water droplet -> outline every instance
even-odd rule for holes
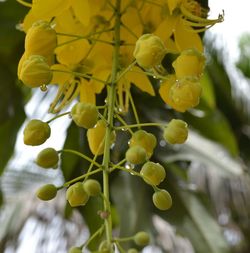
[[[120,129],[123,131],[127,131],[129,129],[125,128]]]
[[[44,84],[40,86],[40,90],[43,92],[46,92],[47,90],[47,86]]]

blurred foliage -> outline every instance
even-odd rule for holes
[[[152,216],[157,214],[176,228],[176,233],[189,239],[197,253],[207,253],[250,252],[250,236],[249,215],[246,222],[242,222],[240,211],[233,203],[233,198],[227,202],[231,220],[228,224],[229,229],[232,224],[241,231],[244,236],[237,247],[231,245],[222,234],[228,227],[223,228],[219,225],[215,210],[215,204],[211,200],[208,192],[194,191],[189,189],[189,176],[188,171],[192,164],[196,162],[210,170],[220,170],[230,177],[232,176],[215,155],[211,154],[201,146],[196,146],[197,150],[188,145],[185,150],[180,150],[167,145],[163,147],[159,144],[155,156],[151,159],[166,164],[167,172],[167,181],[162,183],[171,194],[174,201],[173,209],[166,212],[160,212],[156,210],[151,201],[152,189],[137,178],[124,173],[113,173],[111,177],[111,195],[114,206],[114,212],[118,215],[116,223],[119,223],[121,236],[126,236],[130,235],[141,229],[149,230],[154,237],[157,233],[152,222]],[[203,92],[200,106],[183,114],[177,113],[166,106],[159,98],[152,98],[145,94],[139,93],[136,87],[132,89],[139,115],[142,122],[155,121],[167,121],[173,117],[184,118],[189,124],[191,129],[200,134],[200,139],[206,138],[218,144],[220,148],[213,149],[225,152],[230,159],[241,159],[243,164],[250,164],[249,150],[250,144],[250,137],[242,130],[249,123],[236,105],[231,93],[232,88],[228,74],[216,50],[208,42],[207,49],[210,60],[207,67],[206,72],[202,80]],[[24,105],[27,98],[26,92],[18,83],[16,77],[17,64],[23,50],[23,41],[24,35],[15,28],[27,10],[12,0],[0,2],[0,92],[1,96],[0,103],[1,114],[0,119],[0,175],[13,153],[17,133],[25,118]],[[61,170],[65,180],[67,181],[85,172],[89,163],[71,154],[62,153]],[[86,154],[90,152],[87,143],[84,139],[87,132],[72,124],[68,128],[64,148],[75,149]],[[96,199],[94,204],[92,200],[83,208],[79,208],[79,212],[85,220],[92,235],[100,225],[101,220],[96,213],[102,208],[100,201]],[[250,74],[250,45],[250,36],[246,36],[241,40],[240,45],[241,52],[239,61],[237,65],[248,78]],[[129,139],[126,132],[119,135],[118,140],[112,154],[115,161],[123,157],[127,147],[123,144]],[[159,143],[161,143],[161,133],[158,128],[147,128],[147,130],[157,135]],[[73,212],[67,204],[65,210],[65,217],[69,218]],[[133,121],[133,116],[131,112],[125,117],[128,122]],[[247,194],[244,188],[242,194],[243,199]],[[161,246],[161,242],[154,240],[155,244]],[[0,190],[0,201],[2,204],[3,198]],[[207,1],[202,1],[203,5],[207,7]],[[101,238],[96,238],[95,244]],[[231,162],[228,167],[235,165]],[[250,214],[249,204],[247,209]]]
[[[250,34],[243,34],[240,39],[239,44],[240,55],[238,60],[236,64],[236,65],[242,72],[246,77],[250,78]]]

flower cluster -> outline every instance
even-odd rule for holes
[[[29,3],[19,0],[17,1],[31,8],[21,26],[26,33],[25,42],[25,50],[18,67],[18,78],[27,86],[31,88],[40,87],[43,92],[51,85],[58,86],[57,93],[50,106],[49,112],[56,113],[74,100],[79,99],[69,112],[57,115],[46,123],[37,119],[29,121],[24,130],[24,144],[33,146],[40,145],[50,137],[51,131],[49,123],[59,117],[69,114],[78,127],[86,129],[86,138],[93,156],[92,158],[78,151],[69,149],[57,150],[49,147],[38,153],[36,164],[45,169],[57,168],[60,160],[60,152],[72,153],[90,162],[88,170],[82,175],[57,187],[52,184],[42,186],[37,192],[37,197],[45,201],[55,198],[58,190],[66,188],[66,198],[72,208],[86,205],[90,197],[103,197],[103,208],[99,214],[104,221],[102,226],[80,247],[72,247],[69,252],[80,252],[94,239],[94,235],[103,233],[105,227],[106,237],[98,247],[98,252],[114,252],[114,245],[124,253],[121,243],[131,239],[138,247],[145,247],[151,241],[148,233],[142,231],[129,238],[113,238],[111,209],[108,180],[110,172],[124,171],[140,178],[153,189],[152,202],[157,209],[168,210],[172,205],[172,197],[167,190],[160,188],[160,184],[166,180],[166,170],[163,165],[153,161],[157,140],[156,136],[141,128],[148,126],[162,127],[164,139],[171,145],[184,143],[188,137],[188,124],[181,119],[172,119],[168,124],[154,123],[141,123],[130,90],[131,84],[152,96],[156,95],[155,89],[150,81],[150,76],[158,79],[160,85],[159,96],[176,111],[183,112],[198,105],[202,90],[200,82],[205,63],[202,42],[198,33],[222,21],[223,16],[219,15],[218,19],[210,20],[206,18],[207,12],[196,0],[158,0],[154,1],[142,0],[39,0]],[[110,148],[116,141],[116,132],[126,129],[130,134],[127,150],[123,159],[115,164],[110,159]],[[163,63],[168,54],[176,54],[176,59],[171,63],[173,71],[166,69]],[[123,116],[130,108],[135,117],[136,124],[128,125]],[[96,95],[104,90],[108,96],[100,107],[96,105]],[[103,173],[103,185],[98,181],[90,177],[97,173]],[[102,165],[96,161],[97,156],[103,156]],[[139,252],[133,248],[127,252]]]

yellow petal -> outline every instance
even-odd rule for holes
[[[54,71],[53,73],[53,77],[51,83],[54,84],[63,84],[70,80],[73,77],[71,73],[66,73],[70,71],[65,65],[59,64],[55,64],[51,66],[51,70],[58,70],[58,72]],[[61,71],[63,72],[60,72]]]
[[[139,67],[135,66],[130,71],[126,73],[125,78],[127,79],[141,90],[148,93],[149,94],[153,96],[155,95],[155,92],[151,83],[146,75]],[[137,72],[132,72],[135,71]]]
[[[35,16],[39,19],[44,19],[53,17],[57,16],[64,11],[64,10],[69,8],[70,6],[71,0],[52,0],[54,1],[48,0],[33,0],[32,5],[32,11]]]
[[[179,51],[183,51],[183,50],[192,48],[196,48],[198,51],[203,52],[203,47],[202,42],[200,36],[196,33],[190,30],[194,29],[184,23],[182,20],[183,19],[179,19],[176,25],[176,28],[174,32],[175,39],[176,45]]]
[[[87,26],[89,24],[90,18],[90,10],[89,1],[87,0],[72,0],[72,7],[75,14],[78,19],[83,25]]]
[[[110,74],[110,69],[105,69],[99,70],[101,69],[95,69],[93,72],[93,76],[98,79],[103,80],[105,82],[106,82]],[[95,92],[96,93],[100,93],[103,89],[105,85],[105,83],[92,79],[91,78],[90,84],[92,85]]]
[[[160,37],[164,42],[164,43],[169,39],[173,32],[177,21],[177,16],[167,16],[160,24],[154,33],[156,35]]]
[[[90,46],[87,40],[83,39],[79,39],[81,40],[76,40],[68,43],[64,45],[58,47],[55,51],[56,51],[57,59],[60,63],[69,66],[67,65],[71,65],[78,64],[87,54],[89,52]]]
[[[179,4],[180,2],[181,4],[182,0],[167,0],[167,1],[168,6],[171,16],[173,11]]]
[[[81,78],[80,87],[80,102],[90,103],[91,104],[95,104],[96,100],[95,99],[95,92],[94,88],[91,84],[91,83],[86,80]]]

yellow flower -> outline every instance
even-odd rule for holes
[[[181,53],[173,63],[173,67],[175,71],[176,77],[178,79],[180,79],[188,77],[198,78],[200,77],[202,73],[204,68],[205,58],[200,52],[195,49],[188,49],[181,52]]]

